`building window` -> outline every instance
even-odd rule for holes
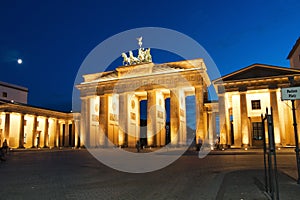
[[[263,136],[262,123],[260,122],[252,122],[252,131],[253,139],[256,140],[263,140]]]
[[[259,109],[260,110],[261,109],[261,105],[260,100],[253,100],[251,101],[252,109],[253,110],[258,110]]]
[[[7,92],[2,92],[2,97],[7,97]]]

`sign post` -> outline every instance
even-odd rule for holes
[[[281,99],[284,100],[291,100],[292,104],[293,122],[295,138],[295,143],[296,147],[295,150],[296,154],[296,158],[298,174],[297,184],[300,184],[300,167],[299,148],[299,143],[297,127],[295,103],[295,100],[299,100],[300,98],[300,87],[292,87],[288,88],[282,88],[281,91]]]

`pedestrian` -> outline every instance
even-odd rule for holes
[[[136,144],[137,153],[138,152],[140,152],[140,145],[141,147],[139,139]]]
[[[198,138],[197,145],[197,151],[200,151],[202,144],[202,140],[199,136]]]
[[[6,154],[8,150],[7,140],[5,139],[3,143],[2,147],[4,150]]]

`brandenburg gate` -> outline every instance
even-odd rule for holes
[[[84,145],[88,147],[114,146],[127,147],[134,147],[137,141],[142,137],[140,125],[140,110],[143,109],[140,105],[140,101],[147,100],[147,119],[146,136],[147,146],[156,146],[158,147],[167,145],[166,134],[166,117],[165,99],[170,98],[170,136],[171,140],[170,145],[186,145],[188,141],[186,110],[186,96],[195,96],[196,132],[193,138],[204,139],[208,137],[208,125],[207,109],[204,102],[207,100],[207,87],[211,83],[206,71],[207,70],[203,59],[186,60],[182,61],[159,64],[153,64],[149,49],[145,49],[141,47],[141,40],[139,40],[140,47],[138,51],[138,57],[134,57],[132,52],[129,52],[129,57],[123,53],[122,55],[124,59],[123,66],[117,67],[115,70],[98,73],[83,75],[84,81],[76,87],[80,90],[82,103],[81,110],[81,139]]]

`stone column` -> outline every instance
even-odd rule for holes
[[[209,116],[208,111],[206,107],[205,108],[203,104],[204,109],[203,112],[203,128],[204,126],[203,131],[203,136],[204,134],[203,140],[206,139],[208,139],[209,135],[208,137],[208,132]]]
[[[9,146],[9,141],[10,127],[10,113],[5,113],[5,118],[4,133],[4,139],[6,139]]]
[[[208,117],[208,135],[209,143],[212,144],[214,143],[214,139],[213,134],[214,131],[213,112],[209,112],[207,113]]]
[[[178,145],[178,143],[180,140],[180,114],[179,101],[179,97],[178,90],[176,89],[171,89],[170,94],[170,126],[171,144],[174,145]]]
[[[119,145],[122,146],[127,146],[128,144],[128,111],[127,98],[127,94],[125,93],[119,95]]]
[[[37,128],[38,124],[37,117],[38,116],[34,115],[33,123],[32,138],[32,148],[35,148],[36,147],[35,144],[37,136]]]
[[[80,148],[80,144],[79,131],[79,127],[80,129],[79,124],[79,120],[75,120],[75,130],[74,134],[75,136],[74,147],[78,148],[79,146]]]
[[[240,92],[240,104],[241,122],[241,126],[242,142],[242,146],[245,147],[249,146],[249,133],[248,120],[247,103],[246,96],[246,92]]]
[[[58,147],[60,147],[60,126],[59,119],[56,119],[56,126],[55,127],[56,129],[55,133],[56,131],[55,136],[55,145],[53,146]]]
[[[204,93],[203,86],[201,85],[199,85],[195,87],[195,98],[196,116],[196,143],[199,144],[197,143],[201,140],[200,139],[203,141],[205,137],[204,126],[204,100],[203,91]]]
[[[79,145],[82,146],[84,146],[86,126],[86,103],[87,99],[85,98],[81,98],[81,108],[80,125],[80,133],[79,138],[80,136],[80,141]]]
[[[157,106],[158,104],[157,111],[157,121],[158,125],[157,130],[157,135],[156,139],[157,143],[158,146],[162,146],[166,145],[166,129],[165,131],[166,121],[165,104],[165,97],[161,91],[158,94],[157,92],[158,97],[157,100],[158,98]]]
[[[64,138],[64,142],[63,146],[65,147],[69,147],[70,146],[69,141],[69,136],[70,138],[69,133],[69,124],[68,120],[65,120],[65,132],[64,130],[65,133]]]
[[[19,136],[19,147],[17,148],[24,148],[24,115],[25,114],[21,113],[20,117],[20,121]]]
[[[49,144],[49,120],[47,116],[45,119],[44,134],[44,144],[43,148],[48,148]]]
[[[101,95],[100,97],[100,101],[99,118],[99,125],[100,141],[100,145],[105,146],[106,146],[109,144],[107,143],[108,139],[108,95]]]
[[[148,91],[147,92],[147,140],[148,146],[156,146],[156,136],[157,132],[156,115],[156,91],[152,90]]]
[[[219,95],[219,120],[220,126],[219,124],[220,130],[220,143],[222,146],[226,146],[227,142],[227,135],[226,114],[225,96],[225,95],[226,94],[222,93],[220,94]]]
[[[270,89],[270,103],[272,108],[273,120],[274,130],[274,134],[276,146],[287,145],[284,143],[286,142],[281,139],[283,139],[282,134],[280,130],[280,125],[279,118],[278,107],[277,96],[276,89]]]
[[[90,139],[89,138],[90,123],[89,119],[90,115],[90,109],[89,105],[90,105],[89,99],[88,97],[84,97],[80,99],[82,100],[81,107],[81,113],[80,130],[80,145],[82,146],[87,145],[85,146],[89,146],[90,143],[89,142]]]
[[[70,145],[69,143],[70,147],[76,147],[75,144],[75,131],[76,129],[75,124],[75,120],[72,120],[72,128],[71,132]]]

